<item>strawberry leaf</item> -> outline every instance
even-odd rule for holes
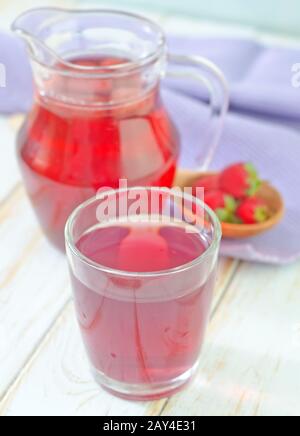
[[[261,223],[261,222],[265,222],[268,218],[269,214],[268,213],[268,209],[265,207],[264,206],[256,208],[255,213],[255,218],[256,222]]]
[[[232,196],[226,195],[225,198],[225,207],[227,211],[233,214],[236,211],[237,207],[237,203],[236,201]]]
[[[228,210],[219,208],[215,211],[218,217],[221,222],[230,222],[231,216],[232,215]]]

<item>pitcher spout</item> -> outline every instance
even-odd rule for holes
[[[26,44],[32,59],[46,66],[52,66],[58,62],[60,62],[60,58],[53,47],[49,43],[48,39],[51,38],[53,25],[57,20],[61,20],[64,11],[53,8],[40,8],[29,10],[20,15],[13,23],[11,27],[12,31],[24,40]]]

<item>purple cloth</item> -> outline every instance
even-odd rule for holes
[[[31,70],[23,42],[19,39],[8,34],[0,32],[0,62],[5,68],[6,84],[5,88],[0,86],[0,113],[10,114],[27,111],[31,104],[32,100],[33,86],[32,81]]]
[[[224,240],[222,244],[222,254],[246,260],[278,264],[285,264],[300,258],[300,199],[298,191],[300,184],[300,91],[291,86],[291,66],[300,61],[300,50],[277,48],[268,48],[248,40],[200,38],[202,39],[171,37],[169,41],[171,51],[186,54],[197,54],[211,59],[223,70],[230,84],[231,100],[231,109],[226,121],[225,129],[211,168],[220,169],[226,165],[238,161],[251,161],[257,166],[264,178],[270,180],[280,191],[285,199],[287,211],[283,222],[273,230],[261,236],[240,241]],[[196,168],[202,163],[196,160],[201,143],[201,130],[205,128],[207,117],[207,107],[201,100],[203,94],[201,90],[197,93],[197,86],[189,81],[183,82],[166,81],[163,92],[166,104],[181,133],[183,148],[180,164],[185,167]],[[22,44],[13,37],[0,33],[0,63],[6,64],[8,81],[6,88],[0,88],[0,113],[26,112],[30,107],[32,95],[32,82],[30,70]]]

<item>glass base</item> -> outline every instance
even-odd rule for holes
[[[94,368],[92,368],[92,373],[95,380],[100,386],[110,393],[118,397],[129,400],[142,401],[156,400],[173,395],[184,388],[192,379],[199,366],[199,361],[192,368],[174,379],[163,382],[147,384],[134,384],[121,382],[110,378]]]

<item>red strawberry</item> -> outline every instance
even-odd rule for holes
[[[253,224],[263,222],[267,220],[269,215],[268,205],[261,199],[254,197],[250,197],[252,198],[248,198],[241,203],[236,212],[237,217],[245,224]]]
[[[204,201],[211,209],[215,211],[221,221],[226,222],[231,222],[234,214],[236,210],[237,204],[235,200],[232,196],[225,194],[219,190],[215,190],[213,191],[209,191],[205,193]]]
[[[239,163],[229,167],[222,172],[220,176],[219,184],[221,190],[233,196],[234,198],[239,199],[250,196],[254,196],[257,192],[261,185],[261,182],[259,178],[256,170],[251,163]]]

